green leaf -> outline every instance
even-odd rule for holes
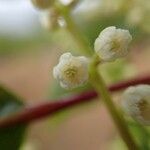
[[[17,125],[10,127],[8,127],[0,128],[0,149],[3,150],[19,150],[20,146],[21,146],[25,131],[26,125],[24,124],[22,125]],[[14,113],[21,109],[23,107],[23,103],[21,102],[19,98],[16,97],[16,96],[9,92],[7,90],[0,86],[0,118],[5,117],[12,113]]]

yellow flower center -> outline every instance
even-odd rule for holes
[[[119,41],[115,39],[114,39],[112,43],[111,51],[112,50],[114,52],[116,52],[120,50],[121,45]]]
[[[73,67],[67,68],[64,72],[65,76],[70,79],[76,78],[75,77],[77,73],[77,68],[75,66],[71,66]]]

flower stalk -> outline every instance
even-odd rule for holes
[[[59,3],[57,3],[56,2],[55,7],[59,13],[64,19],[64,20],[66,23],[66,29],[70,34],[73,38],[79,47],[80,48],[80,52],[85,55],[90,56],[92,54],[92,50],[89,45],[88,43],[75,23],[71,16],[71,11],[69,7],[70,6],[65,6]]]
[[[94,59],[91,63],[89,69],[91,85],[92,84],[100,97],[101,94],[102,99],[106,106],[119,131],[122,138],[126,144],[128,146],[129,150],[137,150],[139,149],[134,140],[128,129],[125,121],[117,109],[115,105],[112,100],[108,90],[101,76],[96,67],[97,63],[97,61],[94,57]]]

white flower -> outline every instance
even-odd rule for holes
[[[124,110],[136,120],[145,125],[150,125],[150,85],[138,85],[140,86],[130,87],[128,88],[123,95],[122,104]]]
[[[62,4],[66,5],[66,6],[71,4],[71,2],[72,4],[74,0],[59,0]]]
[[[94,48],[96,52],[103,61],[112,61],[120,57],[121,57],[125,56],[128,52],[128,46],[132,39],[132,37],[129,32],[128,30],[119,29],[115,29],[117,28],[113,26],[109,27],[108,27],[103,30],[95,41]]]
[[[60,57],[58,65],[54,67],[53,71],[53,75],[56,79],[60,81],[61,88],[62,87],[67,89],[71,89],[79,86],[86,82],[88,79],[88,59],[86,57],[82,56],[76,57],[71,55],[73,54],[70,53],[65,53]]]

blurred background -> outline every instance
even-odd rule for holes
[[[24,99],[25,104],[35,104],[52,99],[57,98],[58,92],[67,94],[67,91],[62,90],[54,80],[52,76],[52,68],[57,62],[60,55],[66,51],[72,51],[77,54],[78,54],[77,48],[79,48],[75,41],[65,28],[65,23],[62,17],[58,19],[58,24],[63,27],[59,27],[55,24],[50,24],[44,21],[44,18],[48,12],[42,11],[34,7],[29,0],[0,0],[0,83],[8,87]],[[114,26],[127,29],[130,31],[133,36],[133,41],[130,47],[130,55],[125,59],[117,60],[116,62],[103,65],[102,68],[102,73],[105,77],[106,82],[109,84],[125,79],[150,73],[149,61],[150,57],[150,1],[146,0],[92,0],[79,0],[77,4],[72,9],[71,15],[79,29],[85,37],[92,48],[95,39],[104,28],[108,26]],[[102,104],[96,101],[91,103],[86,104],[66,110],[57,114],[50,118],[39,121],[31,125],[26,136],[27,136],[21,150],[89,150],[120,150],[123,144],[118,138],[118,134],[107,112]],[[120,101],[120,93],[118,93],[113,95],[116,101]]]

